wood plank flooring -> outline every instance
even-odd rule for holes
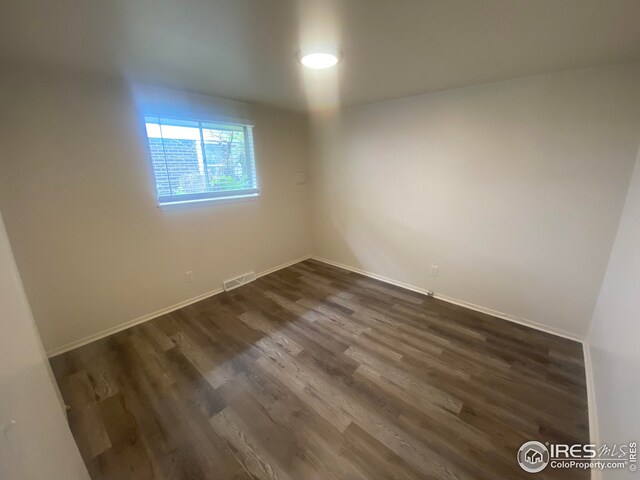
[[[221,294],[51,359],[52,366],[66,403],[70,404],[69,423],[93,480],[200,479],[324,480],[407,479],[504,479],[533,478],[516,465],[516,450],[527,440],[576,443],[588,441],[588,420],[582,345],[405,290],[309,259],[230,292]],[[535,478],[588,479],[588,472],[546,469]]]

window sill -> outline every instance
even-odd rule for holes
[[[196,207],[203,207],[215,205],[234,203],[240,203],[244,202],[257,201],[260,197],[259,192],[254,194],[230,196],[200,199],[163,203],[158,203],[158,208],[162,210],[171,210]]]

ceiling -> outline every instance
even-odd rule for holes
[[[0,0],[0,61],[53,64],[125,77],[129,79],[224,97],[264,103],[299,110],[320,107],[323,103],[359,104],[566,69],[640,60],[640,0],[180,0]],[[338,45],[345,59],[332,71],[305,72],[295,59],[300,48],[319,44]]]

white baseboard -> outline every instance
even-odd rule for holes
[[[306,255],[296,259],[279,265],[256,274],[257,278],[270,274],[274,272],[288,267],[295,264],[311,258],[311,255]]]
[[[502,312],[474,304],[438,293],[434,293],[434,298],[440,299],[447,302],[461,306],[502,319],[557,336],[559,336],[573,341],[582,342],[582,340],[579,336],[563,330],[538,323],[527,319]]]
[[[591,347],[586,339],[583,343],[584,361],[585,375],[586,379],[589,419],[590,443],[599,443],[599,434],[597,414],[597,410],[593,366],[591,354]],[[592,480],[598,477],[592,476]]]
[[[142,316],[61,346],[47,351],[48,358],[53,357],[134,326],[166,314],[220,293],[224,290],[218,288]],[[556,329],[521,318],[441,294],[435,292],[434,297],[441,300],[487,314],[532,328],[573,340],[583,342],[579,337],[571,333]],[[314,255],[307,255],[268,269],[256,274],[256,277],[261,277],[307,259],[312,258],[318,261],[357,273],[412,291],[426,295],[428,291],[422,288],[354,267]],[[587,350],[585,344],[585,356]]]
[[[597,443],[599,437],[593,372],[590,348],[589,344],[574,334],[540,324],[532,321],[484,307],[441,294],[435,293],[434,298],[438,299],[473,310],[548,333],[581,342],[583,346],[584,361],[588,401],[590,436],[590,443]],[[131,327],[145,322],[223,292],[223,288],[218,288],[124,323],[51,350],[47,352],[49,358],[56,356]],[[403,288],[426,295],[428,291],[422,288],[344,264],[314,255],[307,255],[263,271],[255,276],[259,278],[310,258],[336,267],[341,268]],[[592,480],[600,480],[602,474],[598,471],[592,471]]]
[[[575,341],[582,342],[582,338],[570,332],[534,322],[523,318],[481,306],[452,297],[434,292],[433,297],[447,302],[453,304],[461,306],[502,319],[548,333]],[[361,274],[365,276],[409,290],[426,295],[429,290],[422,288],[354,267],[317,256],[311,254],[310,258],[321,262]]]
[[[591,354],[590,347],[587,341],[572,333],[540,324],[532,321],[460,300],[455,298],[440,294],[434,292],[434,298],[438,299],[473,310],[548,333],[582,343],[583,352],[589,415],[589,428],[590,442],[597,444],[599,439],[596,402]],[[310,255],[312,259],[341,268],[400,287],[426,295],[428,290],[418,287],[354,267],[313,255]],[[603,477],[599,470],[591,470],[591,480],[599,480]]]
[[[589,423],[589,429],[590,443],[598,445],[600,441],[599,434],[597,411],[593,365],[591,354],[591,348],[587,340],[583,341],[584,363],[586,384],[588,405]],[[591,480],[602,480],[602,471],[597,469],[591,469]]]
[[[223,288],[217,288],[175,304],[136,318],[123,323],[53,349],[47,351],[47,356],[51,358],[66,352],[93,342],[136,325],[140,324],[174,311],[223,292]],[[307,255],[268,269],[256,274],[257,278],[264,276],[310,258],[311,256]]]
[[[430,292],[426,289],[425,289],[380,275],[354,267],[311,254],[309,258],[340,268],[354,272],[372,278],[412,291],[426,295]]]

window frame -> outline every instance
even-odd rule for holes
[[[260,189],[258,164],[255,153],[255,147],[253,135],[254,123],[245,120],[226,117],[210,117],[203,115],[190,116],[145,112],[142,116],[143,129],[145,137],[148,158],[153,180],[153,187],[158,208],[193,204],[220,203],[230,203],[260,198]],[[203,158],[205,165],[205,173],[207,169],[203,129],[219,127],[223,130],[226,126],[230,130],[240,130],[244,131],[245,147],[245,155],[253,161],[253,172],[254,188],[238,190],[231,190],[216,192],[201,192],[201,193],[160,196],[158,190],[158,182],[151,152],[151,147],[147,130],[148,119],[165,120],[197,124],[200,135],[200,147],[203,152]]]

